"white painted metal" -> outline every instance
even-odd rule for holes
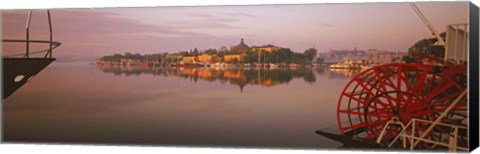
[[[420,138],[423,139],[427,136],[436,125],[452,110],[461,99],[465,99],[464,98],[467,92],[465,89],[445,110],[433,123],[422,135]],[[421,140],[417,140],[413,145],[415,147],[420,141]]]
[[[468,57],[467,56],[468,30],[468,26],[467,22],[462,24],[453,24],[447,25],[446,30],[446,38],[445,51],[445,55],[444,60],[447,61],[453,61],[458,64],[459,63],[466,62]]]
[[[433,25],[431,24],[420,10],[415,3],[410,3],[411,7],[414,9],[416,13],[420,18],[427,26],[432,33],[436,36],[438,41],[433,45],[438,45],[442,46],[445,45],[445,42]]]
[[[467,127],[463,126],[456,125],[443,123],[440,122],[453,108],[459,101],[465,97],[467,91],[465,90],[459,95],[435,121],[431,121],[420,119],[415,118],[410,120],[403,128],[390,144],[389,143],[388,147],[392,147],[394,143],[396,143],[401,136],[403,140],[403,148],[407,148],[406,140],[410,142],[410,150],[413,150],[420,142],[424,142],[434,144],[434,146],[442,146],[446,147],[451,151],[455,151],[459,150],[468,151],[468,148],[458,146],[458,135],[459,129],[467,130]],[[446,143],[430,140],[425,138],[431,133],[429,133],[435,126],[441,126],[448,127],[452,128],[453,131],[448,134],[448,143]],[[420,137],[415,136],[416,126],[417,123],[421,123],[430,124],[426,131],[422,133]],[[380,143],[381,139],[385,133],[387,127],[392,124],[399,125],[389,121],[384,127],[380,135],[377,139],[377,143]]]

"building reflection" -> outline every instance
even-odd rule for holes
[[[342,69],[335,70],[322,67],[279,68],[216,68],[194,67],[153,67],[131,66],[105,65],[97,65],[97,69],[98,69],[105,73],[112,73],[118,76],[131,76],[148,75],[168,77],[177,77],[187,79],[197,83],[200,80],[212,82],[230,83],[236,85],[243,91],[243,88],[249,85],[255,85],[267,87],[271,87],[282,84],[287,84],[294,79],[300,79],[308,83],[312,83],[316,82],[318,76],[326,76],[327,79],[333,79],[337,78],[342,79],[348,79],[353,77],[361,71],[356,70]]]
[[[359,69],[329,69],[328,72],[328,78],[339,78],[348,79],[352,78],[361,72],[361,70]],[[327,69],[329,68],[324,68]]]
[[[292,80],[296,78],[301,79],[308,83],[313,83],[317,80],[312,68],[298,68],[294,69],[284,68],[276,68],[272,69],[266,68],[223,68],[185,67],[146,67],[138,66],[124,67],[112,65],[97,65],[97,68],[103,72],[108,73],[112,73],[118,76],[122,75],[129,76],[138,76],[143,74],[148,75],[168,77],[174,76],[191,80],[196,83],[199,80],[203,80],[211,82],[220,82],[224,83],[227,82],[239,86],[242,92],[243,88],[248,85],[258,85],[268,87],[283,84],[287,84]]]

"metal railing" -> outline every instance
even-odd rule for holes
[[[467,91],[465,90],[451,103],[447,109],[440,114],[435,121],[431,121],[420,119],[413,118],[404,126],[399,120],[394,118],[386,123],[382,131],[376,141],[379,143],[381,142],[387,128],[389,126],[393,124],[400,125],[402,129],[399,133],[394,139],[388,146],[389,148],[393,146],[399,139],[401,136],[403,144],[403,148],[407,148],[407,141],[409,141],[409,147],[412,151],[420,142],[424,142],[432,144],[437,147],[438,145],[446,147],[451,151],[455,151],[460,150],[468,151],[468,147],[462,147],[458,145],[458,135],[459,129],[467,130],[467,127],[463,126],[448,124],[440,122],[453,108],[458,103],[465,98]],[[450,128],[449,130],[454,130],[449,132],[448,137],[449,135],[448,143],[444,143],[440,141],[436,141],[428,139],[427,140],[427,136],[432,133],[433,129],[439,126]],[[416,132],[416,127],[418,123],[429,124],[429,127],[424,131],[421,134]],[[417,138],[416,134],[420,135]]]
[[[50,10],[47,10],[48,23],[49,29],[49,39],[48,41],[42,40],[30,40],[30,25],[32,16],[32,12],[31,9],[28,13],[26,21],[25,30],[25,36],[26,34],[25,40],[6,39],[2,39],[2,42],[11,43],[25,43],[25,53],[19,54],[17,54],[7,55],[3,57],[13,57],[22,56],[25,58],[30,58],[30,55],[39,53],[46,52],[44,58],[52,58],[52,50],[56,48],[61,45],[61,43],[56,41],[53,41],[53,30],[52,26]],[[30,51],[30,43],[38,43],[49,44],[49,46],[47,49],[31,52]]]
[[[388,146],[388,147],[392,147],[401,137],[402,139],[403,148],[408,148],[412,150],[416,147],[415,143],[420,142],[424,142],[429,143],[434,145],[432,146],[441,146],[446,147],[451,151],[455,151],[459,150],[468,151],[468,147],[462,147],[458,145],[458,134],[460,129],[462,129],[467,130],[468,128],[464,126],[455,125],[443,123],[436,123],[433,121],[424,120],[420,119],[416,119],[414,118],[409,122],[399,134]],[[432,139],[423,138],[420,136],[416,136],[415,132],[419,123],[429,124],[431,125],[447,127],[451,129],[452,131],[448,133],[449,138],[447,143],[443,143],[445,142],[430,140]],[[407,145],[407,140],[409,144],[409,146],[407,146]],[[423,132],[424,134],[427,132]]]
[[[446,34],[445,55],[445,61],[450,60],[454,61],[455,63],[459,63],[466,62],[468,57],[467,58],[468,28],[468,23],[464,23],[460,24],[453,24],[447,25],[446,30]]]

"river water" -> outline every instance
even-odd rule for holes
[[[345,70],[332,70],[322,67],[311,67],[292,69],[233,69],[130,67],[98,66],[84,62],[54,62],[3,102],[3,133],[4,141],[11,142],[72,143],[89,144],[111,144],[197,146],[255,147],[282,148],[334,148],[343,145],[314,133],[318,129],[337,129],[336,108],[339,95],[345,86],[356,73]]]

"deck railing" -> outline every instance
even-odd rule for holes
[[[420,134],[415,133],[417,128],[418,124],[422,123],[425,124],[434,125],[435,123],[434,121],[431,121],[419,119],[412,119],[404,128],[395,138],[388,146],[389,148],[399,141],[400,137],[402,140],[403,148],[408,148],[412,150],[416,147],[415,143],[418,142],[424,142],[428,143],[433,144],[432,149],[436,146],[442,146],[448,148],[449,151],[453,151],[454,152],[458,150],[468,151],[468,147],[462,147],[458,145],[459,131],[459,130],[464,129],[462,130],[467,130],[468,128],[464,126],[455,125],[443,123],[436,123],[436,128],[437,127],[442,127],[451,128],[448,130],[452,130],[448,133],[448,142],[437,141],[421,137]],[[407,142],[409,143],[407,146]]]
[[[447,25],[446,30],[446,34],[445,55],[445,61],[452,61],[459,64],[467,61],[468,57],[467,58],[468,46],[467,48],[468,42],[468,23],[464,23],[460,24],[453,24]]]
[[[46,52],[46,53],[43,58],[52,58],[52,50],[56,48],[61,45],[61,43],[56,41],[53,41],[53,30],[52,26],[50,10],[47,10],[48,23],[49,29],[49,39],[48,41],[44,40],[30,40],[30,25],[32,16],[32,12],[31,9],[28,13],[26,21],[25,30],[25,39],[23,40],[6,39],[2,39],[2,42],[9,43],[25,43],[25,53],[8,55],[4,56],[5,57],[16,57],[21,56],[25,58],[30,58],[32,54],[43,53],[41,52]],[[30,44],[32,43],[36,43],[49,44],[49,48],[41,50],[32,52],[30,50]]]
[[[402,140],[403,148],[407,148],[407,142],[408,140],[410,150],[412,150],[421,142],[433,144],[432,148],[439,146],[447,147],[449,151],[455,151],[459,150],[468,151],[468,147],[463,147],[458,144],[459,130],[464,130],[464,132],[467,132],[467,126],[456,125],[443,123],[440,122],[463,98],[464,100],[467,93],[467,91],[463,91],[449,106],[448,108],[439,115],[435,121],[432,121],[414,118],[412,119],[405,125],[398,120],[394,118],[386,123],[377,140],[377,144],[381,142],[387,128],[392,125],[400,125],[402,129],[398,134],[388,145],[389,148],[399,141],[400,137]],[[442,135],[448,136],[448,142],[445,143],[442,137],[439,141],[428,139],[428,135],[432,134],[435,128],[443,130],[450,130],[446,132],[435,132],[440,133],[441,138]],[[423,130],[420,134],[419,128],[416,127],[422,124],[427,124],[429,128]],[[438,128],[442,126],[444,128]]]

